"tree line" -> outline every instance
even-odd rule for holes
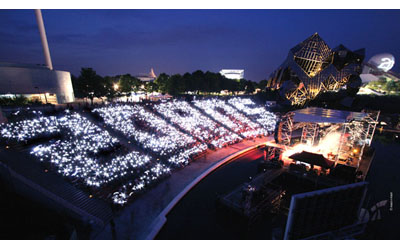
[[[208,72],[204,72],[200,70],[190,73],[169,75],[165,73],[161,73],[153,82],[142,82],[137,78],[129,74],[103,77],[99,75],[91,68],[82,68],[78,77],[72,76],[72,81],[75,97],[80,98],[88,98],[93,102],[94,97],[101,98],[105,97],[111,99],[115,97],[128,95],[132,92],[141,92],[150,93],[154,92],[167,93],[173,96],[190,93],[207,95],[220,93],[223,90],[233,94],[240,92],[252,93],[258,88],[264,91],[267,81],[263,80],[257,83],[246,79],[236,80],[228,79],[218,73]]]

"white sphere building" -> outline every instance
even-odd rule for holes
[[[395,63],[395,59],[393,55],[388,53],[382,53],[373,56],[364,65],[362,74],[360,76],[364,84],[371,82],[380,81],[384,82],[391,81],[399,81],[400,77],[398,73],[391,71]]]
[[[373,56],[368,62],[368,63],[385,72],[387,72],[392,69],[395,63],[395,59],[393,55],[388,53],[384,53]]]

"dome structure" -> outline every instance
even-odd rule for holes
[[[368,63],[385,72],[386,72],[393,68],[395,61],[395,59],[393,55],[388,53],[384,53],[373,56],[368,62]]]

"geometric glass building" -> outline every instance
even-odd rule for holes
[[[287,103],[293,105],[303,105],[308,101],[313,99],[319,94],[324,91],[337,90],[345,85],[351,88],[358,88],[361,84],[361,80],[359,76],[362,68],[361,64],[365,56],[365,49],[361,49],[353,52],[342,45],[340,45],[332,50],[319,35],[316,33],[291,49],[286,59],[270,77],[268,81],[267,87],[273,89],[278,89],[281,98]]]

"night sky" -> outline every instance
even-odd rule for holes
[[[42,10],[53,64],[55,69],[68,71],[77,76],[81,67],[92,67],[102,76],[108,75],[148,73],[152,66],[157,74],[164,72],[169,74],[191,72],[198,70],[218,72],[221,68],[234,68],[245,69],[245,78],[258,81],[267,78],[285,59],[289,49],[317,31],[332,49],[341,43],[350,49],[366,48],[367,59],[375,54],[386,52],[393,54],[399,62],[395,64],[394,71],[400,71],[400,10]],[[0,61],[5,62],[37,63],[44,64],[44,59],[35,17],[34,10],[0,10]]]

